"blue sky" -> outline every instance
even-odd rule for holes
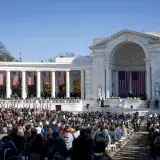
[[[92,43],[93,38],[105,37],[123,29],[129,29],[139,31],[144,30],[145,32],[150,31],[160,31],[160,0],[0,0],[0,39],[7,47],[11,54],[19,58],[19,53],[22,52],[22,57],[23,61],[36,61],[47,60],[48,58],[56,56],[58,53],[73,52],[79,55],[86,55],[90,54],[90,50],[88,48]]]

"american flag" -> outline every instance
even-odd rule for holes
[[[43,72],[43,78],[44,84],[49,84],[49,73],[45,72]]]
[[[13,85],[19,85],[19,74],[18,76],[17,72],[13,72]]]
[[[129,71],[119,71],[119,84],[118,82],[119,86],[119,93],[120,95],[129,93],[129,88],[130,80],[131,76],[130,78],[131,72]]]
[[[64,74],[65,73],[61,72],[59,77],[58,78],[59,85],[61,85],[65,84],[64,77],[65,79]]]
[[[2,73],[0,73],[0,85],[3,85],[4,83],[4,74]]]
[[[34,72],[28,72],[28,85],[34,85]]]
[[[145,71],[135,71],[133,72],[132,73],[132,91],[133,95],[138,96],[142,94],[145,94],[145,87],[146,89],[145,84]]]

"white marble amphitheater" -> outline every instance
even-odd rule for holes
[[[93,44],[89,47],[91,54],[87,56],[73,57],[57,57],[55,62],[0,62],[0,71],[6,72],[6,96],[9,100],[11,93],[11,85],[10,80],[12,71],[17,71],[22,73],[22,91],[21,93],[22,99],[25,99],[27,94],[27,89],[26,76],[27,72],[35,72],[37,77],[36,82],[37,87],[36,94],[37,98],[40,98],[41,94],[41,72],[51,72],[51,97],[56,98],[56,82],[55,84],[56,73],[61,71],[66,72],[66,97],[69,99],[72,86],[70,75],[71,71],[80,71],[81,79],[81,99],[76,101],[62,100],[55,99],[48,102],[51,108],[53,108],[57,105],[61,105],[61,110],[70,110],[81,111],[86,104],[89,104],[93,108],[97,108],[97,98],[104,99],[104,105],[110,105],[110,108],[122,108],[121,109],[129,108],[132,104],[134,109],[141,109],[146,110],[146,101],[138,99],[139,97],[144,96],[149,100],[151,100],[151,105],[157,97],[159,100],[160,88],[160,35],[156,32],[145,33],[128,30],[123,30],[105,38],[98,38],[93,40]],[[132,95],[133,98],[127,98],[127,95]],[[1,103],[6,103],[7,100],[1,100]],[[24,102],[18,102],[23,104]]]

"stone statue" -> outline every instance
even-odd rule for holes
[[[159,96],[160,88],[160,83],[158,82],[156,82],[155,87],[155,98],[159,99],[159,98],[160,94]]]
[[[98,89],[98,97],[101,101],[102,99],[102,88],[99,84],[97,91]]]

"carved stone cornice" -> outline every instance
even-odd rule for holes
[[[160,40],[156,40],[154,41],[149,41],[149,44],[160,44]]]
[[[128,36],[130,35],[137,36],[141,38],[144,38],[149,40],[149,42],[154,43],[159,43],[160,41],[160,37],[159,37],[152,35],[140,32],[133,31],[129,30],[123,30],[121,31],[116,33],[111,36],[108,36],[110,37],[104,39],[101,41],[100,41],[93,45],[88,48],[92,50],[102,47],[103,48],[105,48],[105,44],[108,43],[108,42],[113,40],[123,35],[128,35]]]

